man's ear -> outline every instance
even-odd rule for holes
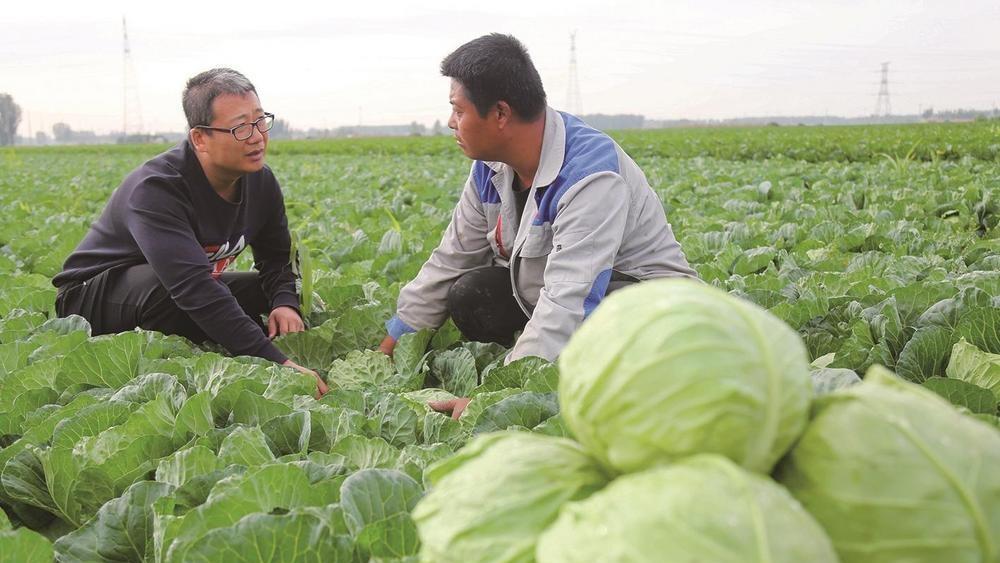
[[[501,100],[497,102],[493,109],[497,114],[498,126],[502,129],[508,125],[513,118],[513,110],[507,102]]]
[[[189,132],[189,139],[196,152],[204,152],[206,149],[205,145],[206,143],[206,133],[202,129],[192,128]]]

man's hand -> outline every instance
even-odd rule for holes
[[[280,306],[271,311],[268,320],[268,338],[272,339],[279,335],[304,331],[304,324],[298,312],[293,308],[286,306]]]
[[[287,360],[281,365],[293,368],[303,373],[315,377],[317,384],[317,391],[316,398],[319,399],[328,392],[328,386],[316,372],[307,368],[301,366],[290,360]]]
[[[441,413],[446,414],[450,413],[452,418],[457,421],[472,399],[468,398],[456,398],[440,401],[428,401],[428,405],[434,410]]]
[[[380,344],[378,350],[390,357],[392,357],[394,352],[394,348],[397,341],[391,336],[386,336]]]

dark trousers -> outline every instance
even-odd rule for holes
[[[449,291],[447,303],[449,313],[454,323],[466,339],[481,342],[493,342],[508,346],[513,345],[515,333],[524,329],[528,318],[514,299],[509,269],[495,266],[481,268],[464,274],[454,283]],[[639,281],[630,276],[614,273],[605,295]]]
[[[209,339],[191,317],[177,306],[148,264],[134,266],[112,268],[87,281],[60,289],[56,301],[56,312],[61,318],[74,313],[88,319],[94,335],[132,331],[135,327],[183,336],[199,344]],[[256,272],[232,272],[222,274],[220,281],[227,285],[243,310],[266,331],[260,320],[261,315],[269,313],[269,304],[263,292]]]

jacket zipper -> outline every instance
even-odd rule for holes
[[[518,305],[528,318],[531,318],[533,309],[529,310],[521,298],[517,289],[516,275],[517,265],[517,259],[515,256],[518,250],[515,237],[515,247],[509,253],[503,245],[501,228],[502,226],[502,212],[498,219],[495,236],[497,242],[498,250],[508,259],[510,266],[512,294],[515,300]],[[529,194],[534,194],[534,189],[532,188]],[[523,212],[521,219],[523,223]]]
[[[516,302],[529,319],[532,317],[532,310],[528,309],[522,300],[517,289],[516,281],[517,273],[518,257],[511,256],[510,260],[511,282],[513,296]]]
[[[519,259],[519,254],[520,246],[515,245],[515,248],[513,249],[509,258],[512,293],[515,300],[518,305],[530,320],[532,316],[533,307],[531,311],[522,300],[517,288],[517,270]]]

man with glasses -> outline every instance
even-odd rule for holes
[[[139,327],[187,337],[195,342],[214,341],[234,355],[252,355],[292,367],[317,378],[318,394],[326,393],[326,386],[315,373],[292,362],[270,342],[275,336],[304,330],[290,257],[290,237],[280,185],[264,162],[273,115],[263,111],[254,87],[246,77],[232,69],[216,68],[189,79],[181,99],[190,130],[186,140],[135,169],[112,194],[108,204],[52,282],[58,288],[56,307],[58,315],[80,314],[90,322],[94,334],[122,332]],[[248,245],[252,250],[256,272],[226,272],[227,268]]]

